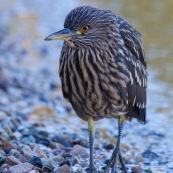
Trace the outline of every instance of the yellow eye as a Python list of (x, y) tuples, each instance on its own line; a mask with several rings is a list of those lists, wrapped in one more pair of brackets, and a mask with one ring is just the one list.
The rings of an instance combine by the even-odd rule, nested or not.
[(89, 29), (89, 27), (87, 26), (83, 26), (83, 28), (82, 26), (80, 30), (82, 34), (83, 33), (84, 33), (88, 31)]

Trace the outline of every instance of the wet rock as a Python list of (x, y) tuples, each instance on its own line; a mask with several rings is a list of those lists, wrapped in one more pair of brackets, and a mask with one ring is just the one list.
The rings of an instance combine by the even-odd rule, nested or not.
[(70, 173), (71, 172), (69, 166), (65, 164), (66, 165), (61, 166), (58, 172), (61, 173)]
[(87, 150), (85, 150), (87, 149), (79, 145), (75, 145), (70, 152), (71, 155), (74, 156), (78, 156), (82, 158), (88, 158), (89, 156), (89, 154)]
[(21, 163), (16, 157), (12, 156), (8, 156), (6, 159), (6, 163), (13, 166)]
[(173, 169), (173, 162), (169, 162), (171, 163), (167, 163), (168, 168)]
[(35, 156), (39, 157), (38, 156), (38, 154), (36, 152), (32, 151), (30, 147), (29, 146), (25, 146), (20, 150), (22, 151), (24, 156), (28, 159), (29, 159), (29, 160)]
[(143, 173), (143, 171), (139, 166), (136, 166), (132, 167), (132, 173)]
[(158, 155), (150, 150), (146, 150), (146, 151), (142, 153), (142, 156), (145, 158), (149, 158), (147, 159), (153, 160), (159, 157)]
[(6, 172), (9, 173), (26, 173), (32, 170), (33, 166), (32, 164), (28, 163), (23, 163), (10, 167), (8, 171)]

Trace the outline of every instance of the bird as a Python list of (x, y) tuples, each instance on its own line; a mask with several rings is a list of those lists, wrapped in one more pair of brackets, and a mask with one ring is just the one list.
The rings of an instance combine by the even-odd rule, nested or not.
[(142, 36), (132, 25), (128, 24), (125, 20), (109, 10), (88, 6), (80, 6), (71, 10), (66, 17), (64, 24), (64, 29), (58, 31), (50, 35), (45, 38), (46, 41), (53, 40), (64, 40), (60, 56), (59, 70), (59, 74), (61, 82), (63, 95), (71, 104), (76, 114), (82, 119), (88, 122), (89, 146), (90, 155), (89, 158), (89, 173), (98, 173), (95, 165), (93, 156), (94, 150), (94, 139), (95, 133), (94, 122), (104, 118), (114, 118), (118, 120), (118, 137), (117, 142), (105, 171), (107, 173), (111, 170), (112, 173), (117, 172), (117, 162), (119, 161), (122, 167), (123, 172), (127, 173), (127, 169), (124, 162), (121, 152), (121, 140), (124, 123), (125, 122), (135, 118), (140, 122), (145, 123), (146, 121), (146, 103), (147, 75), (148, 77), (146, 59), (142, 43)]

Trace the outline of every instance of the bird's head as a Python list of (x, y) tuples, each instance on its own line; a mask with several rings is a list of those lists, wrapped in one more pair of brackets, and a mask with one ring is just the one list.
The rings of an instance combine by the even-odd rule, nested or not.
[(82, 6), (74, 9), (68, 14), (65, 20), (64, 25), (64, 29), (61, 30), (52, 34), (45, 38), (45, 40), (65, 40), (68, 44), (71, 47), (76, 48), (91, 47), (99, 45), (108, 39), (110, 41), (109, 39), (116, 33), (115, 30), (117, 30), (116, 25), (115, 17), (113, 13), (107, 10), (104, 10), (88, 6)]

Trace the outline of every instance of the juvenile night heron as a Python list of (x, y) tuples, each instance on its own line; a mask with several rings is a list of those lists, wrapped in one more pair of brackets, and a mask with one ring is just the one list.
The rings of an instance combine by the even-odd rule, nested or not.
[(105, 118), (118, 118), (118, 140), (109, 163), (105, 172), (109, 172), (109, 170), (112, 166), (112, 172), (116, 172), (116, 167), (118, 158), (122, 166), (123, 172), (127, 172), (125, 165), (122, 158), (120, 143), (124, 121), (128, 119), (137, 118), (140, 122), (145, 122), (146, 118), (146, 98), (147, 76), (145, 56), (141, 41), (141, 36), (139, 32), (121, 18), (110, 11), (87, 6), (82, 6), (72, 10), (66, 17), (63, 29), (47, 37), (45, 40), (65, 40), (61, 53), (59, 72), (62, 84), (62, 89), (64, 97), (69, 100), (77, 115), (84, 120), (88, 122), (89, 139), (90, 149), (90, 164), (89, 168), (91, 173), (97, 172), (93, 159), (94, 137), (94, 128), (93, 121)]

